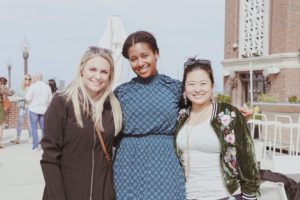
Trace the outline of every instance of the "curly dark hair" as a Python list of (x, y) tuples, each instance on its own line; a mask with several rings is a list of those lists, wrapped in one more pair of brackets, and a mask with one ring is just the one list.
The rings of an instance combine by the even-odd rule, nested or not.
[(126, 59), (129, 59), (128, 51), (131, 46), (137, 43), (143, 43), (141, 42), (147, 43), (154, 53), (155, 53), (159, 54), (159, 50), (155, 37), (150, 32), (144, 31), (138, 31), (129, 35), (125, 41), (123, 45), (122, 54)]
[(0, 77), (0, 83), (6, 85), (7, 83), (7, 79), (4, 77)]

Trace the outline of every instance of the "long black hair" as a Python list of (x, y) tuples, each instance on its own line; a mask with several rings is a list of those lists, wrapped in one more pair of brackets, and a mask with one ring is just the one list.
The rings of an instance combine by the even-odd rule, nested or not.
[(52, 94), (54, 94), (57, 90), (58, 89), (56, 85), (56, 83), (54, 79), (49, 79), (48, 82), (49, 87), (50, 86)]
[(185, 86), (187, 75), (190, 72), (199, 69), (203, 70), (208, 74), (211, 81), (212, 85), (214, 85), (214, 79), (213, 72), (210, 61), (205, 59), (197, 59), (196, 55), (195, 57), (188, 58), (186, 62), (184, 64), (184, 70), (182, 83), (181, 88), (182, 88), (182, 92), (178, 105), (180, 109), (185, 108), (187, 108), (191, 106), (191, 102), (186, 98), (184, 98)]

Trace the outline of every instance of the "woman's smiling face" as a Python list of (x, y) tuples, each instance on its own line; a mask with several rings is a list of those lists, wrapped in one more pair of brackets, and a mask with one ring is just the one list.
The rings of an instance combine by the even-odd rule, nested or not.
[(152, 76), (156, 74), (157, 73), (157, 69), (156, 67), (158, 54), (151, 49), (148, 44), (144, 42), (134, 44), (129, 48), (128, 52), (130, 64), (132, 69), (139, 77), (143, 78), (147, 78)]
[(110, 66), (109, 62), (105, 59), (99, 56), (97, 56), (87, 61), (81, 72), (84, 84), (85, 87), (89, 95), (92, 99), (103, 90), (107, 87), (109, 81), (110, 75)]
[(199, 69), (195, 69), (195, 70), (188, 72), (185, 83), (185, 94), (188, 99), (192, 102), (192, 104), (199, 106), (207, 104), (211, 99), (213, 90), (213, 85), (209, 77), (209, 75), (205, 70)]

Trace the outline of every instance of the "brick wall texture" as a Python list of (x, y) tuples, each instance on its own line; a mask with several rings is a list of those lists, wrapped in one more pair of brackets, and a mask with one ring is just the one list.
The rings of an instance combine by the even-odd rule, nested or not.
[(270, 1), (269, 30), (269, 54), (283, 53), (292, 52), (297, 52), (300, 47), (300, 0), (290, 0), (280, 1), (276, 0), (274, 1)]
[(271, 79), (271, 90), (270, 92), (276, 96), (279, 100), (281, 102), (287, 102), (287, 98), (290, 96), (294, 95), (300, 98), (300, 88), (299, 90), (300, 82), (300, 70), (298, 69), (282, 69), (279, 73), (275, 75), (271, 75), (269, 78)]
[(226, 0), (225, 7), (225, 36), (224, 43), (225, 41), (224, 48), (224, 58), (227, 59), (234, 58), (238, 58), (238, 48), (234, 49), (232, 44), (237, 43), (238, 45), (239, 37), (239, 1), (235, 0)]
[[(297, 68), (287, 68), (284, 66), (279, 67), (282, 68), (278, 74), (272, 75), (269, 76), (270, 86), (270, 92), (277, 96), (281, 102), (286, 102), (288, 97), (295, 94), (300, 99), (300, 92), (299, 88), (300, 82), (300, 0), (269, 0), (269, 24), (267, 24), (269, 30), (268, 41), (268, 54), (292, 53), (299, 52), (299, 59), (298, 66), (294, 66)], [(240, 5), (238, 0), (226, 0), (225, 5), (225, 30), (224, 59), (244, 59), (238, 57), (238, 49), (233, 48), (233, 44), (239, 42), (239, 19)], [(224, 79), (224, 91), (226, 92), (231, 91), (227, 79)], [(242, 96), (242, 92), (236, 95)], [(231, 92), (234, 94), (235, 90)], [(240, 99), (236, 102), (242, 101)]]
[[(287, 0), (283, 1), (275, 0), (270, 0), (269, 9), (269, 24), (267, 25), (269, 28), (269, 51), (268, 49), (269, 54), (285, 53), (292, 52), (297, 52), (300, 47), (300, 0)], [(234, 0), (226, 0), (225, 7), (225, 30), (224, 59), (238, 58), (238, 48), (234, 49), (232, 45), (235, 43), (239, 43), (239, 13), (240, 1)]]
[[(6, 128), (16, 128), (17, 126), (18, 115), (18, 111), (17, 102), (15, 101), (10, 101), (10, 105), (9, 109), (5, 112), (6, 119), (6, 123), (5, 121)], [(28, 125), (28, 118), (26, 117), (24, 122), (23, 129), (27, 129)]]

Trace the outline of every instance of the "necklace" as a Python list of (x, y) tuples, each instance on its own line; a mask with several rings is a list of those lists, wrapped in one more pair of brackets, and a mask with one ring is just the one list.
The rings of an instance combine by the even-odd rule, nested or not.
[(190, 135), (193, 130), (194, 126), (190, 126), (190, 128), (189, 130), (188, 124), (187, 124), (190, 118), (189, 118), (186, 123), (185, 125), (186, 127), (186, 135), (187, 139), (186, 140), (187, 156), (185, 171), (185, 176), (187, 177), (189, 176), (190, 164), (190, 158), (189, 145), (189, 141)]
[(191, 120), (191, 124), (196, 124), (206, 118), (208, 113), (207, 112), (209, 109), (211, 105), (211, 102), (208, 102), (205, 106), (204, 104), (204, 108), (201, 110), (197, 112), (194, 112), (192, 111), (193, 107), (191, 110), (191, 114), (190, 116)]
[[(187, 154), (187, 158), (185, 170), (185, 175), (187, 178), (190, 174), (190, 143), (189, 145), (190, 137), (191, 133), (192, 133), (194, 128), (197, 124), (197, 122), (202, 121), (208, 115), (205, 115), (207, 111), (211, 104), (210, 103), (206, 105), (206, 107), (199, 112), (197, 112), (197, 115), (201, 115), (197, 117), (194, 116), (193, 121), (195, 123), (188, 125), (192, 118), (192, 115), (190, 116), (189, 117), (184, 124), (184, 125), (186, 129), (186, 142)], [(190, 129), (189, 127), (190, 125)]]

